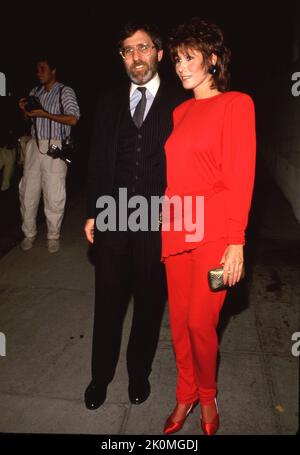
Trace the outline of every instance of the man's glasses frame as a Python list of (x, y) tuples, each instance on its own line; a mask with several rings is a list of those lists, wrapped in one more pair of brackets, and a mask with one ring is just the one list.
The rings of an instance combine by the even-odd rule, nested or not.
[(140, 54), (146, 56), (151, 54), (153, 48), (156, 48), (156, 46), (145, 43), (140, 43), (134, 46), (128, 46), (124, 48), (122, 48), (119, 52), (121, 56), (124, 60), (126, 60), (130, 59), (133, 55), (135, 50)]

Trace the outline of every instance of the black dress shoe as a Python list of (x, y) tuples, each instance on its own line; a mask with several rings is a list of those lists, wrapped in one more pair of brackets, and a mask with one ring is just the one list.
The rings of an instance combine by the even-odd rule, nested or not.
[(146, 380), (142, 382), (135, 382), (131, 381), (130, 380), (128, 389), (129, 397), (129, 398), (132, 404), (140, 404), (147, 400), (151, 392), (151, 388), (150, 384), (148, 380)]
[(86, 389), (84, 399), (85, 397), (85, 404), (88, 409), (93, 410), (97, 409), (98, 408), (104, 403), (106, 399), (107, 389), (107, 385), (99, 384), (92, 381)]

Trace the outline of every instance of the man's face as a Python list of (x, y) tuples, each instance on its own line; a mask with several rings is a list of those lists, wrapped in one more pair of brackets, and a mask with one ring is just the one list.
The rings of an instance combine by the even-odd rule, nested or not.
[[(157, 51), (149, 35), (142, 30), (138, 30), (134, 35), (124, 40), (123, 45), (123, 49), (131, 49), (131, 55), (126, 56), (124, 63), (126, 71), (131, 81), (138, 85), (143, 85), (152, 79), (157, 72), (159, 62), (161, 61), (163, 54), (162, 50)], [(143, 54), (137, 47), (137, 45), (145, 45), (149, 46), (147, 53)]]
[(48, 84), (54, 81), (55, 81), (55, 75), (56, 71), (55, 69), (51, 70), (47, 61), (41, 61), (37, 63), (37, 70), (36, 75), (40, 83), (44, 85)]

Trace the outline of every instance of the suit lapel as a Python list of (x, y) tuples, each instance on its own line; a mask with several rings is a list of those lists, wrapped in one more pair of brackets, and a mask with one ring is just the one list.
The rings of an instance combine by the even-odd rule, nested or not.
[(161, 105), (163, 89), (162, 87), (162, 83), (160, 83), (160, 85), (151, 106), (143, 123), (150, 122), (152, 117), (158, 112)]
[(129, 109), (129, 89), (130, 88), (126, 87), (118, 93), (116, 95), (115, 105), (113, 111), (113, 127), (112, 150), (113, 150), (112, 157), (113, 167), (115, 164), (117, 154), (119, 134), (121, 121), (123, 119), (127, 109)]

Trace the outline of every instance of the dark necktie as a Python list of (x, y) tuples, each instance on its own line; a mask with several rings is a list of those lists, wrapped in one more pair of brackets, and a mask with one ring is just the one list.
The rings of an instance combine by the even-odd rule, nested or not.
[(140, 128), (143, 122), (144, 115), (146, 106), (146, 88), (144, 87), (140, 87), (136, 89), (139, 90), (141, 92), (142, 96), (141, 100), (140, 100), (135, 109), (134, 115), (133, 116), (133, 120), (138, 129), (139, 128)]

